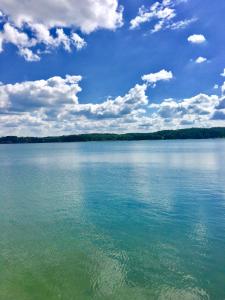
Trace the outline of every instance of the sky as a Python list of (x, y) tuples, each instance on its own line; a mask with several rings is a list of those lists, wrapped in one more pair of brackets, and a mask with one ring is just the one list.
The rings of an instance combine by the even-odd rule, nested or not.
[(25, 136), (38, 136), (72, 134), (92, 132), (150, 132), (159, 130), (198, 127), (225, 126), (225, 0), (164, 0), (160, 1), (144, 0), (37, 0), (0, 0), (0, 136), (12, 135)]

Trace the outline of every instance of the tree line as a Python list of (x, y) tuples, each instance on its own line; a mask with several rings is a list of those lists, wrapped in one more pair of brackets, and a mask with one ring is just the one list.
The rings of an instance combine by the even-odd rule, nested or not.
[(185, 139), (198, 139), (221, 138), (225, 138), (225, 127), (215, 127), (211, 128), (194, 128), (171, 130), (164, 130), (155, 132), (147, 133), (127, 133), (123, 134), (105, 133), (94, 133), (59, 136), (35, 137), (26, 137), (10, 136), (0, 137), (0, 144), (9, 144), (32, 143), (45, 143), (68, 142), (76, 142), (99, 141), (124, 141), (147, 140), (162, 140)]

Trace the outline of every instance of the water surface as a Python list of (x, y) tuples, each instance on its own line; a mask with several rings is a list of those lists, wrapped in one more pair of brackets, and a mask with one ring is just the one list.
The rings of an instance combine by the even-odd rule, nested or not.
[(183, 141), (99, 142), (52, 144), (0, 145), (0, 300), (27, 300), (120, 299), (138, 300), (151, 299), (206, 299), (225, 300), (225, 140), (220, 140)]

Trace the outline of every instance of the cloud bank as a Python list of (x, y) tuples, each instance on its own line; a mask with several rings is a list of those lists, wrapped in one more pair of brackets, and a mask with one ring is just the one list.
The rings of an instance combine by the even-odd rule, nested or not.
[[(162, 70), (155, 73), (151, 73), (141, 76), (144, 82), (138, 83), (128, 91), (125, 95), (107, 99), (101, 103), (96, 104), (92, 103), (88, 103), (84, 104), (79, 102), (79, 94), (82, 90), (80, 85), (82, 78), (81, 76), (68, 75), (64, 78), (57, 76), (44, 80), (28, 81), (12, 84), (0, 84), (0, 135), (35, 135), (66, 134), (86, 132), (110, 132), (153, 131), (168, 128), (173, 129), (178, 128), (198, 126), (204, 127), (221, 125), (225, 118), (225, 99), (224, 95), (220, 96), (215, 95), (199, 94), (190, 98), (178, 100), (174, 99), (166, 99), (158, 103), (152, 103), (147, 95), (147, 90), (154, 84), (160, 80), (167, 81), (171, 80), (173, 76), (171, 71)], [(225, 82), (221, 88), (223, 94), (225, 91)]]

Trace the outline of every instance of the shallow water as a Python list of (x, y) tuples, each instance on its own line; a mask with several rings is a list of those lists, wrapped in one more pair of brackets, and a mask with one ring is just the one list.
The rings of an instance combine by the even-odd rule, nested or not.
[(225, 140), (183, 141), (104, 142), (15, 145), (0, 145), (0, 299), (5, 300), (110, 299), (183, 299), (225, 299)]

